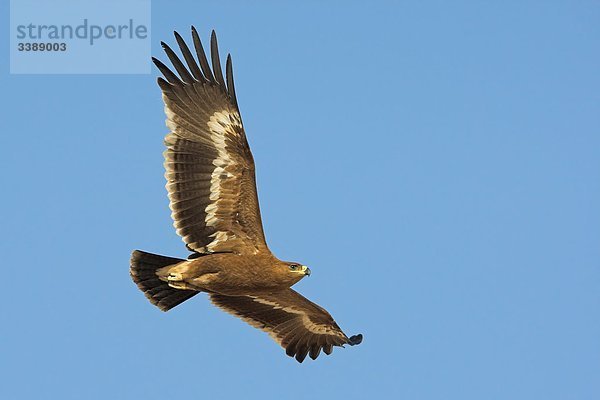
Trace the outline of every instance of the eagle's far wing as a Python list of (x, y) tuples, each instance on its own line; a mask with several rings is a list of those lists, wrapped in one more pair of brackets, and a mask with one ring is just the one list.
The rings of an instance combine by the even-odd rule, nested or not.
[(179, 77), (157, 59), (152, 59), (167, 80), (158, 77), (158, 84), (162, 90), (167, 118), (166, 123), (171, 132), (165, 137), (166, 150), (164, 154), (168, 194), (175, 228), (189, 249), (198, 253), (222, 252), (253, 253), (267, 249), (262, 226), (256, 188), (254, 161), (247, 141), (237, 103), (233, 81), (231, 57), (226, 58), (226, 83), (222, 73), (215, 32), (211, 36), (212, 71), (196, 30), (192, 27), (193, 42), (198, 63), (180, 35), (175, 32), (175, 36), (188, 69), (168, 45), (161, 43)]
[(257, 295), (237, 296), (229, 296), (218, 294), (209, 294), (212, 303), (227, 312), (238, 317), (252, 326), (268, 332), (272, 338), (286, 350), (286, 354), (302, 362), (308, 353), (313, 360), (317, 358), (322, 348), (326, 354), (331, 354), (334, 346), (341, 346), (345, 344), (356, 345), (362, 341), (362, 335), (356, 335), (349, 338), (342, 331), (328, 312), (324, 309), (291, 289), (286, 289), (278, 292)]

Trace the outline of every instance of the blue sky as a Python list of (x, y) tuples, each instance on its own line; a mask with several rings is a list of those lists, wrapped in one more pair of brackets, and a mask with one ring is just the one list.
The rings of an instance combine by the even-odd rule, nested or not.
[[(0, 371), (3, 380), (0, 395), (4, 399), (265, 398), (284, 398), (531, 399), (591, 399), (600, 397), (600, 127), (600, 5), (596, 2), (380, 2), (371, 6), (349, 2), (289, 4), (152, 1), (152, 55), (165, 59), (159, 41), (174, 43), (173, 29), (187, 37), (193, 23), (206, 41), (211, 29), (217, 29), (222, 55), (232, 52), (239, 103), (255, 159), (264, 226), (270, 247), (280, 258), (302, 261), (314, 272), (294, 288), (329, 310), (347, 334), (364, 333), (361, 346), (335, 350), (332, 356), (298, 364), (265, 335), (211, 306), (202, 294), (165, 315), (149, 304), (128, 277), (128, 259), (134, 248), (182, 258), (187, 252), (171, 225), (162, 169), (162, 138), (167, 131), (155, 70), (149, 75), (9, 75), (6, 57), (1, 74), (4, 148), (0, 171), (3, 186), (0, 248), (4, 267)], [(7, 39), (0, 44), (8, 55)]]

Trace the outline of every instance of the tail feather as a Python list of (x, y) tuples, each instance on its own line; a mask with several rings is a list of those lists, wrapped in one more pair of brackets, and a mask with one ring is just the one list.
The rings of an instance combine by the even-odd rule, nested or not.
[(137, 250), (132, 253), (130, 264), (130, 272), (132, 279), (153, 305), (154, 304), (163, 311), (167, 311), (199, 293), (198, 291), (176, 289), (171, 287), (165, 282), (159, 279), (155, 272), (160, 268), (177, 263), (185, 260), (158, 255)]

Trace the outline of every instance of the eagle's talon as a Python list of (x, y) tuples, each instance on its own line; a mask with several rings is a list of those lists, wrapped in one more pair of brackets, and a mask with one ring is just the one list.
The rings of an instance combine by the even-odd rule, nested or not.
[(170, 272), (168, 276), (167, 275), (167, 280), (170, 281), (182, 281), (183, 279), (182, 275), (179, 273)]

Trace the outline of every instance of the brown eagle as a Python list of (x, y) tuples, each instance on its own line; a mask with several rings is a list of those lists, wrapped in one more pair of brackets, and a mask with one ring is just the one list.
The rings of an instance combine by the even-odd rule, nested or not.
[(171, 132), (164, 138), (167, 149), (164, 153), (168, 195), (176, 230), (192, 253), (187, 260), (157, 255), (136, 250), (131, 256), (130, 271), (133, 280), (151, 302), (162, 310), (167, 311), (201, 292), (207, 292), (213, 304), (254, 326), (265, 331), (293, 357), (301, 363), (307, 355), (316, 360), (322, 348), (327, 355), (332, 352), (333, 346), (356, 345), (362, 341), (362, 335), (347, 337), (326, 310), (289, 288), (310, 273), (310, 269), (300, 263), (281, 261), (272, 254), (265, 241), (257, 196), (254, 161), (245, 134), (235, 94), (231, 58), (228, 54), (224, 80), (219, 57), (215, 32), (211, 36), (211, 68), (196, 30), (192, 26), (192, 38), (197, 61), (180, 35), (175, 31), (175, 37), (188, 68), (167, 44), (161, 43), (178, 76), (156, 58), (152, 60), (166, 79), (158, 78), (167, 117), (166, 124)]

